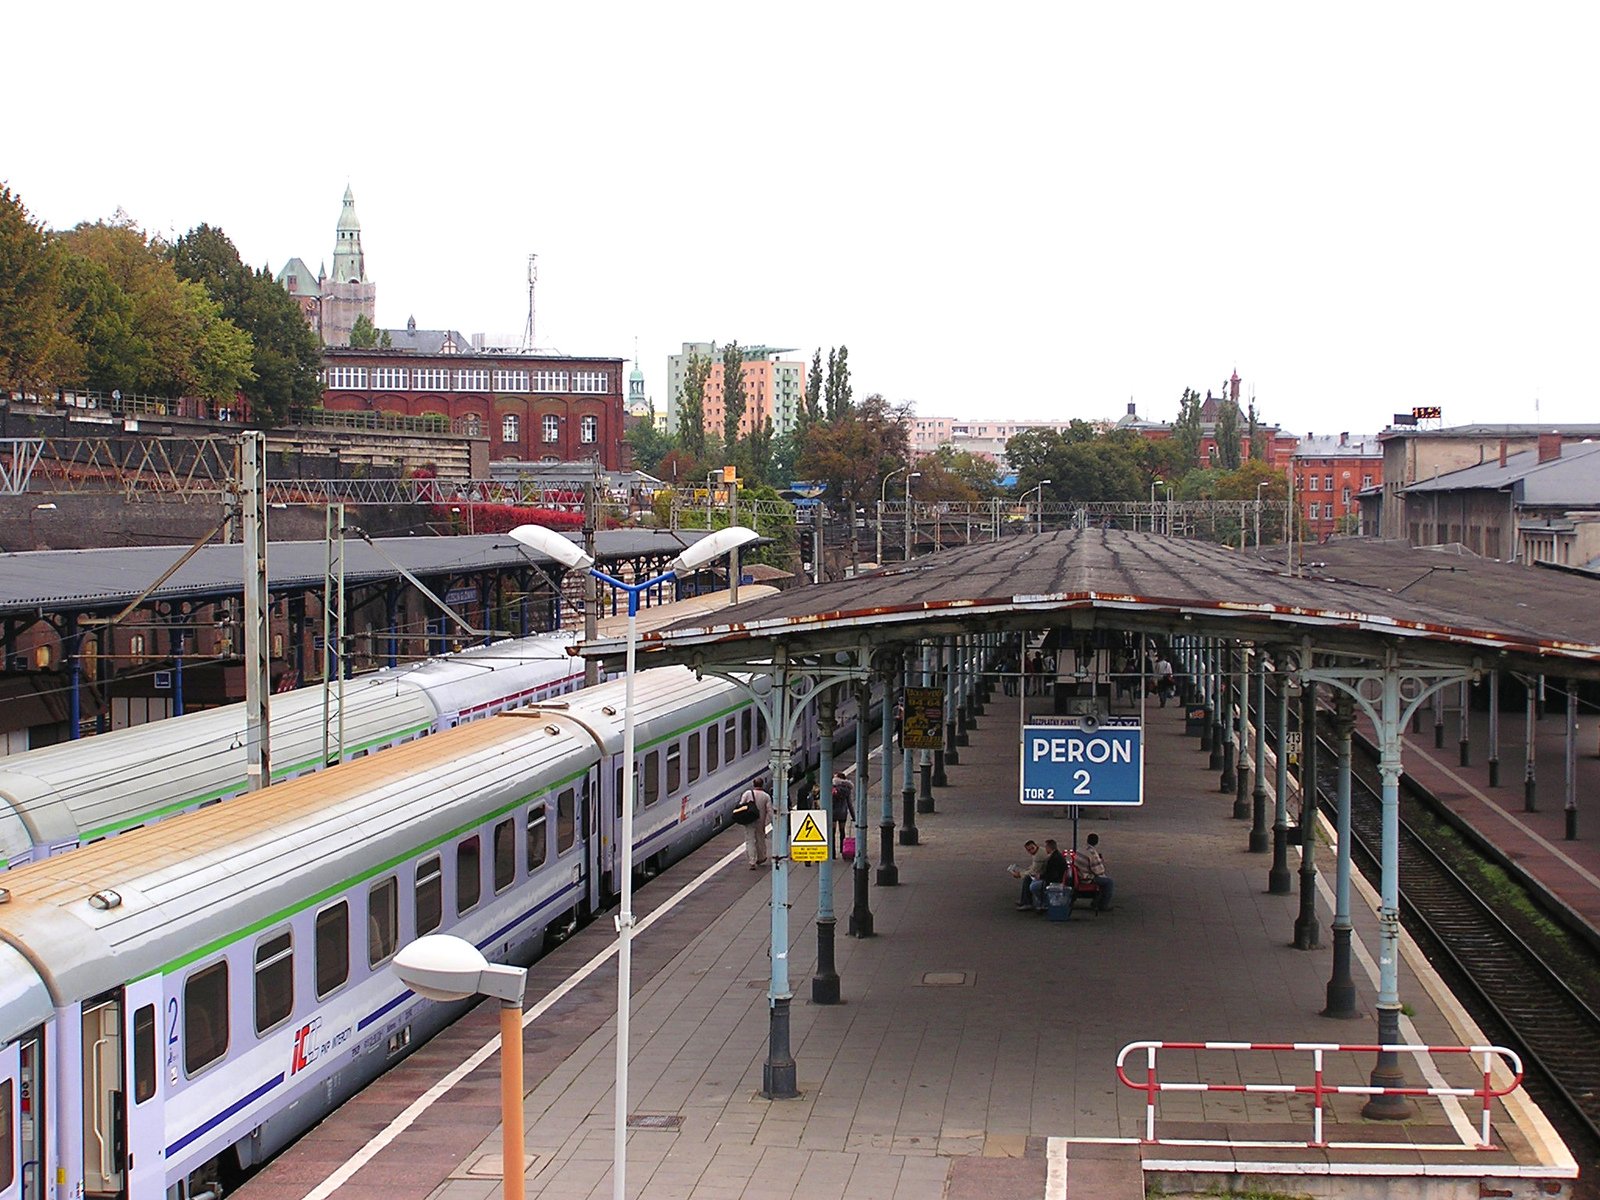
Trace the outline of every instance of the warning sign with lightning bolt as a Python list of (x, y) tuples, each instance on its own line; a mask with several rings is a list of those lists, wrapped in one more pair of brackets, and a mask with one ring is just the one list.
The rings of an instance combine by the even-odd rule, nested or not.
[(829, 850), (827, 834), (818, 822), (814, 810), (803, 810), (790, 813), (790, 843), (792, 860), (798, 862), (822, 862), (827, 860)]

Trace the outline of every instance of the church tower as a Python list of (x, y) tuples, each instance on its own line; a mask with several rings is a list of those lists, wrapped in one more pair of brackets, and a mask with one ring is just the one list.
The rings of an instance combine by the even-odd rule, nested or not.
[(367, 277), (360, 235), (360, 223), (356, 213), (352, 189), (347, 185), (337, 226), (332, 272), (319, 280), (321, 297), (319, 329), (324, 345), (338, 347), (348, 346), (355, 320), (362, 314), (375, 324), (376, 285)]

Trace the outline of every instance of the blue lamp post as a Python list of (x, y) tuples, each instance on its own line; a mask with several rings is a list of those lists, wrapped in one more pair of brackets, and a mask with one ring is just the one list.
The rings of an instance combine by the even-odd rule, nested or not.
[(594, 559), (574, 542), (555, 531), (539, 525), (521, 525), (509, 531), (512, 539), (570, 569), (587, 571), (594, 578), (626, 594), (628, 602), (628, 627), (626, 649), (621, 822), (619, 832), (618, 984), (613, 1193), (615, 1200), (625, 1200), (630, 998), (631, 994), (632, 880), (635, 736), (634, 725), (634, 694), (638, 612), (640, 597), (651, 588), (673, 579), (681, 572), (691, 572), (761, 536), (747, 527), (729, 526), (708, 535), (686, 547), (661, 575), (630, 583), (594, 568)]

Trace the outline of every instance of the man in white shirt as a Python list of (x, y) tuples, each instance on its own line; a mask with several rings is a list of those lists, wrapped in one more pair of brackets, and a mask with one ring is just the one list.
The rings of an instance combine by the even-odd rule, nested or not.
[(767, 848), (768, 844), (767, 828), (770, 822), (772, 799), (767, 789), (767, 778), (761, 777), (740, 796), (740, 803), (754, 803), (758, 813), (756, 820), (744, 826), (746, 855), (749, 870), (757, 870), (768, 862)]

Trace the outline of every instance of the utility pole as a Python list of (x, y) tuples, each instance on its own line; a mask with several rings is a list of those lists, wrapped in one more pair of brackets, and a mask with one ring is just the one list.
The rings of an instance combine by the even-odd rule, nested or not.
[(324, 765), (343, 761), (345, 741), (344, 718), (344, 683), (346, 672), (346, 646), (344, 531), (344, 504), (336, 503), (328, 506), (326, 517), (326, 548), (327, 562), (325, 574), (323, 616), (324, 666), (323, 707), (323, 743), (322, 760)]
[(270, 658), (268, 568), (268, 545), (265, 498), (265, 436), (257, 431), (242, 435), (243, 478), (242, 483), (245, 618), (244, 625), (244, 661), (246, 680), (246, 718), (247, 790), (260, 790), (270, 784)]
[[(591, 478), (586, 485), (583, 530), (585, 552), (592, 560), (597, 558), (596, 546), (598, 514), (597, 479), (599, 468), (597, 463), (591, 463)], [(584, 572), (584, 639), (591, 642), (598, 637), (598, 601), (597, 581), (592, 573)], [(585, 684), (593, 688), (599, 681), (599, 661), (588, 657), (585, 661)], [(531, 326), (531, 304), (530, 300), (530, 330)]]

